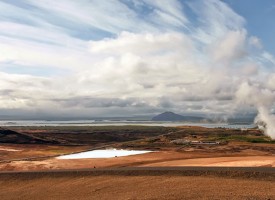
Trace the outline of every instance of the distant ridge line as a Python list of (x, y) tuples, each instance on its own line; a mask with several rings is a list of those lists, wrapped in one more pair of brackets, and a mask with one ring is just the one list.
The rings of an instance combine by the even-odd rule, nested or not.
[(206, 120), (206, 118), (197, 116), (186, 116), (180, 115), (172, 112), (166, 111), (168, 112), (165, 112), (153, 117), (152, 120), (153, 121), (184, 121), (193, 122), (197, 122), (201, 121)]

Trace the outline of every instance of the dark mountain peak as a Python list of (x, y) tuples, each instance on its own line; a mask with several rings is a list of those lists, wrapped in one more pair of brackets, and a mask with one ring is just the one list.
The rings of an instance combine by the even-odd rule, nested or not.
[(162, 113), (159, 115), (167, 114), (172, 115), (170, 114), (174, 115), (178, 115), (170, 111), (167, 111)]
[(153, 121), (178, 121), (182, 120), (183, 116), (179, 115), (169, 111), (167, 111), (165, 112), (160, 114), (152, 118)]
[(165, 112), (160, 114), (152, 118), (152, 121), (199, 121), (203, 119), (202, 117), (190, 116), (184, 116), (168, 111)]

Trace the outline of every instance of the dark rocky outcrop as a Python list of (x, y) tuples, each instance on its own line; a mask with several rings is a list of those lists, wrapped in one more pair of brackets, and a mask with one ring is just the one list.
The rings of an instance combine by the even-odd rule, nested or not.
[(43, 139), (32, 136), (31, 136), (11, 130), (2, 128), (0, 128), (0, 143), (5, 143), (22, 144), (56, 144), (59, 142), (55, 141), (51, 141), (43, 140)]

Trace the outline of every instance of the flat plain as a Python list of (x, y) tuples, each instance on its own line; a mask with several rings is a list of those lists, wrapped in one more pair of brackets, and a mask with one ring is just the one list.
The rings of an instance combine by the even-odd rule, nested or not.
[[(179, 127), (156, 127), (123, 126), (119, 127), (10, 127), (2, 129), (0, 149), (0, 193), (1, 199), (109, 199), (115, 195), (115, 199), (191, 199), (251, 199), (275, 199), (274, 176), (274, 170), (275, 162), (275, 148), (274, 141), (267, 137), (257, 129), (247, 129), (243, 130), (235, 129), (195, 127), (191, 126)], [(57, 159), (57, 156), (97, 149), (105, 149), (107, 148), (145, 150), (151, 150), (151, 153), (130, 156), (109, 158), (69, 159)], [(117, 171), (104, 173), (96, 170), (107, 170), (110, 169)], [(184, 170), (176, 174), (173, 167)], [(239, 167), (250, 170), (245, 171), (239, 170), (231, 167)], [(268, 169), (259, 173), (257, 169)], [(186, 172), (186, 168), (194, 170)], [(142, 169), (148, 169), (145, 173)]]

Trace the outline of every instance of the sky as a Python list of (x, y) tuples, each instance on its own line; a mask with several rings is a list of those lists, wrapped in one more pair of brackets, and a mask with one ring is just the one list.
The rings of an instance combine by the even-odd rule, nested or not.
[(182, 114), (227, 118), (233, 116), (275, 112), (274, 102), (275, 96), (275, 2), (271, 0), (223, 0), (91, 0), (0, 0), (0, 119), (9, 118), (20, 119), (79, 118), (108, 117), (127, 117), (150, 116), (166, 111), (171, 111)]

